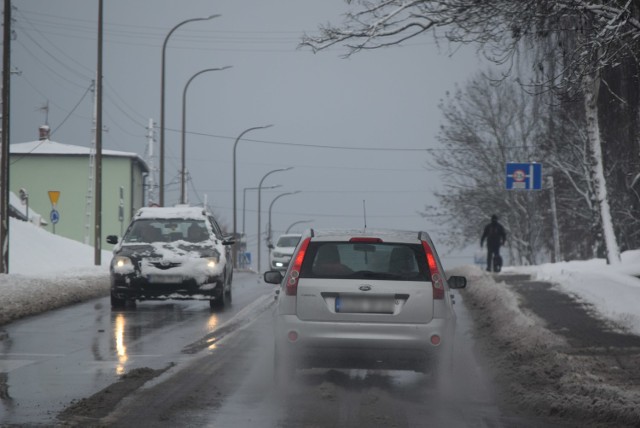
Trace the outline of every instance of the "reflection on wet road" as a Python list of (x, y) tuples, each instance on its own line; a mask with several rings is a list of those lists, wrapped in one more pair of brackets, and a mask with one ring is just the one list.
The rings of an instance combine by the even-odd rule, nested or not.
[(234, 303), (224, 310), (217, 312), (211, 310), (207, 301), (140, 302), (137, 307), (118, 311), (111, 311), (108, 297), (94, 300), (25, 319), (0, 328), (0, 424), (45, 424), (71, 402), (91, 395), (117, 380), (119, 375), (140, 367), (158, 369), (192, 358), (182, 350), (211, 335), (258, 299), (265, 299), (273, 294), (273, 287), (258, 282), (257, 275), (237, 272), (234, 276)]

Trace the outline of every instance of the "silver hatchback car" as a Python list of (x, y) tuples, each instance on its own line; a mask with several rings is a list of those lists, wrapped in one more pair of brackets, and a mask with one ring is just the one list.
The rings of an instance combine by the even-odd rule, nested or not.
[(275, 321), (275, 353), (274, 357), (276, 376), (287, 379), (298, 368), (359, 368), (409, 370), (428, 372), (438, 368), (443, 354), (449, 356), (452, 349), (456, 319), (450, 290), (466, 287), (466, 278), (459, 276), (446, 277), (432, 241), (427, 233), (385, 230), (341, 231), (318, 231), (311, 229), (303, 234), (284, 277), (280, 271), (269, 271), (264, 274), (265, 283), (280, 284)]

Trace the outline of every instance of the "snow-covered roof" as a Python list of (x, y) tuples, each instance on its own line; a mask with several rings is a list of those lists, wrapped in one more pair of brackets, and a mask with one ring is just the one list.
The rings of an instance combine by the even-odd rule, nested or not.
[[(91, 148), (87, 147), (60, 143), (46, 139), (44, 140), (38, 140), (30, 142), (10, 144), (10, 154), (53, 155), (83, 155), (88, 156)], [(125, 157), (136, 158), (144, 164), (148, 170), (146, 163), (142, 160), (138, 154), (131, 152), (127, 152), (102, 149), (102, 156)]]
[(194, 219), (201, 220), (206, 217), (207, 213), (204, 208), (184, 205), (178, 205), (174, 207), (143, 207), (138, 210), (134, 218), (171, 219)]
[[(20, 198), (14, 192), (10, 191), (9, 194), (9, 203), (15, 210), (23, 215), (27, 219), (27, 210), (26, 204), (23, 204)], [(29, 207), (28, 217), (29, 221), (33, 222), (36, 224), (44, 225), (48, 224), (42, 217), (39, 213), (33, 210), (33, 208)]]

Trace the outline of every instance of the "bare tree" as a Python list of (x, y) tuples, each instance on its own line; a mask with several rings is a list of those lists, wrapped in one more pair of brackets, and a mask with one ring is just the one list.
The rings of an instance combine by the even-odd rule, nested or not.
[(424, 216), (439, 215), (444, 223), (448, 223), (454, 232), (450, 235), (451, 241), (464, 242), (479, 242), (481, 228), (492, 214), (498, 214), (509, 232), (508, 247), (512, 262), (518, 264), (535, 264), (545, 250), (544, 222), (548, 215), (548, 207), (546, 195), (536, 192), (509, 191), (505, 189), (505, 164), (515, 159), (539, 159), (540, 151), (535, 141), (545, 123), (542, 117), (544, 104), (536, 103), (533, 96), (527, 93), (517, 84), (506, 81), (499, 85), (493, 84), (494, 79), (480, 74), (439, 104), (443, 115), (443, 122), (438, 138), (444, 150), (434, 150), (428, 163), (431, 168), (442, 173), (445, 180), (444, 191), (435, 193), (441, 206), (428, 208)]
[[(547, 51), (540, 51), (544, 56), (533, 62), (540, 72), (538, 80), (530, 83), (543, 87), (583, 94), (588, 136), (590, 144), (591, 172), (609, 263), (619, 263), (620, 256), (611, 215), (603, 162), (600, 126), (598, 119), (598, 95), (603, 71), (629, 58), (638, 63), (640, 51), (640, 6), (632, 0), (440, 0), (346, 0), (348, 4), (359, 7), (348, 13), (340, 26), (329, 25), (321, 27), (319, 36), (304, 36), (300, 45), (311, 47), (315, 52), (337, 44), (345, 44), (348, 49), (347, 56), (359, 51), (400, 44), (409, 39), (430, 31), (437, 37), (456, 43), (477, 43), (485, 57), (499, 64), (512, 63), (521, 46), (546, 40)], [(560, 69), (545, 70), (546, 55), (562, 57)], [(561, 43), (568, 32), (573, 36), (571, 50)]]

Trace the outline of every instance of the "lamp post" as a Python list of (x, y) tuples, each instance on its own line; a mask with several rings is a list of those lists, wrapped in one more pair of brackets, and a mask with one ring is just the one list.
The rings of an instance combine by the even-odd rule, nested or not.
[[(243, 212), (242, 231), (242, 235), (246, 234), (245, 233), (245, 216), (246, 196), (246, 191), (249, 190), (257, 190), (260, 188), (256, 187), (249, 187), (243, 189)], [(263, 187), (263, 189), (273, 189), (281, 187), (281, 185), (277, 185), (273, 186)]]
[(159, 205), (164, 207), (164, 171), (165, 149), (164, 129), (165, 127), (165, 79), (166, 57), (166, 48), (169, 38), (175, 30), (181, 26), (190, 22), (209, 20), (221, 16), (218, 14), (217, 14), (206, 17), (192, 18), (181, 22), (174, 26), (168, 33), (164, 40), (162, 49), (161, 70), (161, 97), (160, 104), (161, 108), (160, 121), (160, 139), (159, 174)]
[(187, 90), (191, 82), (198, 76), (204, 73), (214, 71), (219, 71), (231, 68), (231, 65), (219, 68), (212, 68), (204, 69), (196, 73), (188, 80), (183, 89), (182, 106), (182, 121), (181, 144), (181, 183), (180, 204), (187, 204), (186, 197), (186, 146), (185, 142), (186, 138), (186, 102)]
[(258, 227), (257, 242), (258, 240), (257, 247), (257, 269), (260, 273), (261, 249), (261, 193), (262, 185), (265, 179), (270, 175), (277, 172), (290, 170), (294, 168), (292, 167), (277, 169), (270, 171), (263, 176), (259, 184), (258, 189)]
[[(238, 143), (243, 136), (247, 133), (253, 130), (269, 128), (274, 125), (270, 124), (269, 125), (252, 127), (245, 130), (237, 137), (234, 143), (233, 150), (233, 235), (237, 240), (237, 206), (236, 197), (237, 199), (236, 190), (236, 151)], [(234, 267), (237, 267), (237, 247), (235, 244), (233, 247), (233, 253)], [(243, 230), (244, 232), (244, 225)]]
[(285, 233), (289, 233), (290, 231), (293, 227), (294, 226), (299, 224), (312, 222), (314, 221), (312, 218), (311, 220), (307, 220), (299, 221), (293, 223), (287, 228)]
[(290, 192), (281, 194), (275, 197), (272, 201), (269, 207), (268, 226), (269, 227), (268, 232), (269, 254), (271, 251), (271, 247), (272, 247), (271, 243), (272, 237), (272, 221), (271, 223), (272, 215), (272, 208), (275, 202), (282, 197), (286, 196), (287, 195), (292, 195), (300, 193), (300, 191), (293, 191), (295, 192)]

